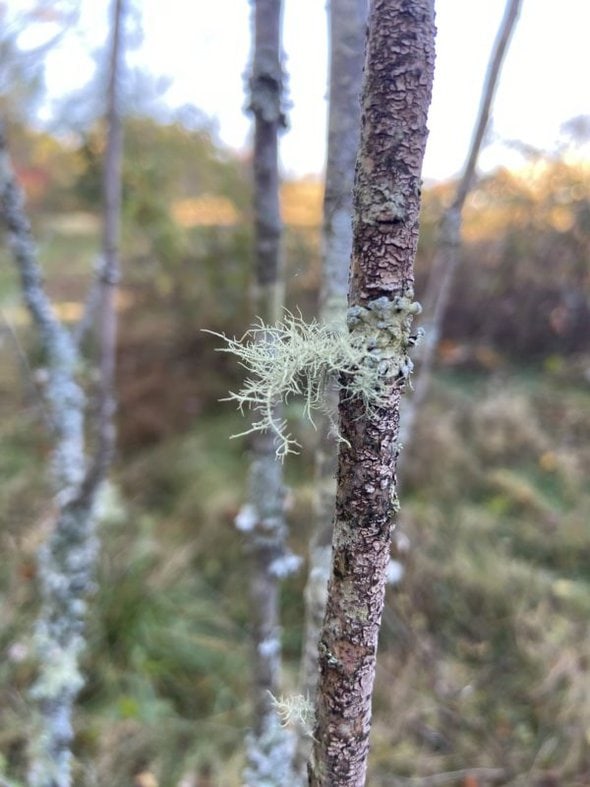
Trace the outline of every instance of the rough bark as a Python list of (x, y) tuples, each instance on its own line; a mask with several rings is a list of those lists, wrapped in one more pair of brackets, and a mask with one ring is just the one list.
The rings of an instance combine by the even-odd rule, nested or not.
[(453, 198), (441, 221), (437, 250), (422, 303), (424, 310), (424, 336), (419, 347), (417, 374), (414, 378), (413, 394), (405, 400), (401, 421), (400, 440), (405, 446), (411, 442), (417, 415), (429, 389), (432, 366), (439, 339), (441, 325), (450, 300), (452, 282), (460, 255), (462, 214), (465, 201), (474, 184), (477, 163), (489, 122), (492, 104), (498, 82), (501, 69), (520, 10), (522, 0), (508, 0), (502, 22), (488, 64), (478, 115), (467, 159)]
[[(289, 785), (293, 743), (292, 736), (281, 727), (272, 701), (280, 692), (281, 647), (279, 617), (279, 593), (281, 580), (299, 563), (288, 551), (286, 545), (287, 530), (284, 517), (284, 489), (281, 465), (275, 455), (275, 446), (271, 434), (257, 434), (252, 439), (247, 501), (238, 515), (235, 525), (245, 533), (250, 561), (250, 591), (252, 607), (253, 670), (254, 675), (253, 698), (254, 708), (253, 729), (247, 740), (246, 784), (251, 786), (284, 787)], [(281, 221), (279, 199), (278, 135), (285, 123), (282, 108), (282, 73), (280, 53), (281, 0), (254, 0), (254, 49), (250, 88), (250, 109), (254, 116), (254, 258), (255, 262), (254, 313), (270, 324), (277, 319), (282, 302)]]
[[(101, 392), (97, 447), (93, 457), (89, 461), (85, 435), (85, 398), (76, 376), (80, 364), (79, 347), (70, 333), (56, 318), (46, 295), (21, 191), (14, 176), (3, 136), (0, 132), (0, 211), (8, 230), (8, 237), (20, 277), (22, 292), (40, 342), (47, 370), (44, 398), (52, 433), (52, 472), (55, 492), (53, 529), (38, 555), (38, 575), (41, 599), (41, 608), (35, 631), (35, 649), (39, 667), (37, 679), (30, 692), (38, 707), (38, 725), (32, 733), (31, 758), (28, 780), (30, 787), (69, 787), (71, 783), (71, 745), (74, 737), (72, 719), (74, 703), (84, 680), (79, 669), (79, 660), (85, 646), (84, 625), (88, 594), (93, 588), (93, 576), (98, 547), (95, 529), (95, 504), (111, 458), (114, 435), (112, 422), (115, 322), (111, 321), (117, 265), (111, 256), (109, 283), (102, 286), (105, 329), (98, 334), (101, 351)], [(107, 145), (111, 158), (110, 175), (105, 176), (105, 217), (105, 239), (112, 239), (119, 220), (119, 203), (110, 197), (121, 185), (111, 181), (120, 178), (120, 143), (112, 138), (112, 122), (116, 109), (116, 74), (120, 50), (122, 0), (115, 0), (114, 9)]]
[(309, 769), (310, 785), (363, 785), (365, 781), (378, 634), (381, 620), (391, 537), (391, 521), (396, 507), (395, 466), (398, 453), (399, 403), (405, 379), (411, 367), (406, 353), (412, 342), (409, 325), (416, 307), (413, 301), (413, 262), (417, 246), (422, 162), (427, 135), (426, 123), (434, 66), (434, 13), (432, 0), (373, 0), (370, 10), (362, 110), (360, 150), (357, 162), (354, 195), (353, 245), (348, 316), (349, 330), (360, 332), (367, 345), (367, 363), (378, 364), (391, 405), (368, 414), (357, 397), (340, 396), (340, 431), (343, 438), (339, 449), (332, 564), (326, 612), (319, 645), (319, 678), (313, 753)]
[[(319, 320), (326, 323), (345, 320), (347, 300), (349, 263), (352, 249), (352, 194), (355, 164), (360, 134), (360, 98), (368, 0), (332, 0), (328, 5), (330, 40), (330, 75), (326, 180), (323, 209), (323, 262)], [(315, 451), (315, 496), (314, 529), (310, 544), (308, 577), (305, 592), (305, 621), (301, 667), (300, 690), (303, 697), (312, 699), (315, 695), (318, 677), (318, 639), (324, 615), (330, 566), (332, 521), (334, 511), (336, 460), (336, 441), (330, 433), (329, 419), (325, 416), (317, 418), (318, 440)], [(296, 764), (296, 773), (304, 772), (311, 749), (311, 739), (302, 728), (299, 737)], [(334, 385), (326, 394), (333, 400), (326, 404), (329, 411), (335, 412), (337, 408), (337, 389)]]

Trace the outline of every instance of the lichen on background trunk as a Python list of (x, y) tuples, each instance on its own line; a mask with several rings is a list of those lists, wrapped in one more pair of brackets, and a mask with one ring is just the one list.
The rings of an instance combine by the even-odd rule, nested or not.
[[(277, 458), (272, 434), (266, 433), (252, 436), (247, 499), (236, 520), (236, 526), (244, 533), (249, 561), (249, 577), (252, 619), (253, 663), (253, 727), (246, 741), (246, 768), (244, 774), (246, 784), (252, 787), (288, 787), (294, 737), (280, 725), (273, 698), (279, 695), (280, 685), (281, 647), (279, 617), (279, 584), (299, 563), (286, 546), (287, 530), (284, 517), (285, 495), (281, 465)], [(283, 300), (281, 245), (282, 228), (279, 201), (278, 134), (285, 124), (282, 106), (283, 79), (280, 50), (281, 0), (254, 0), (254, 37), (253, 60), (250, 81), (250, 108), (255, 120), (253, 165), (254, 183), (254, 313), (267, 322), (274, 322), (278, 317)]]
[(327, 605), (319, 646), (320, 677), (318, 687), (313, 753), (309, 768), (310, 785), (361, 785), (365, 783), (378, 634), (382, 615), (393, 515), (396, 509), (395, 466), (398, 453), (399, 404), (406, 373), (411, 368), (407, 358), (412, 314), (418, 309), (413, 302), (413, 265), (418, 237), (422, 162), (427, 134), (426, 124), (434, 67), (434, 13), (432, 0), (373, 0), (370, 11), (362, 107), (361, 140), (355, 177), (353, 239), (348, 319), (350, 330), (366, 338), (367, 355), (381, 368), (388, 404), (368, 414), (360, 397), (346, 396), (346, 379), (340, 401), (340, 429), (342, 437), (338, 459), (337, 490), (332, 548), (333, 553)]
[(21, 280), (22, 293), (36, 328), (48, 374), (44, 394), (44, 400), (52, 430), (51, 470), (55, 496), (53, 529), (38, 554), (38, 577), (41, 599), (41, 606), (34, 636), (34, 645), (40, 671), (31, 692), (40, 712), (39, 724), (32, 732), (29, 784), (33, 787), (67, 787), (70, 781), (73, 703), (83, 683), (79, 668), (79, 658), (84, 646), (83, 630), (86, 605), (85, 598), (90, 588), (97, 546), (94, 530), (94, 497), (92, 489), (85, 489), (86, 462), (84, 436), (84, 417), (85, 397), (75, 378), (79, 359), (69, 332), (56, 318), (44, 290), (29, 223), (24, 210), (24, 199), (9, 161), (4, 135), (0, 133), (0, 197), (1, 213), (8, 232), (8, 238)]
[[(75, 700), (84, 681), (79, 664), (85, 645), (84, 629), (88, 595), (94, 588), (93, 578), (98, 549), (96, 530), (96, 503), (112, 454), (114, 428), (112, 423), (115, 323), (108, 322), (113, 313), (113, 290), (118, 270), (115, 256), (108, 267), (109, 283), (103, 280), (102, 291), (109, 290), (103, 301), (107, 308), (103, 318), (104, 330), (100, 332), (101, 371), (111, 370), (101, 383), (100, 416), (96, 431), (96, 451), (89, 452), (85, 430), (86, 400), (77, 378), (81, 360), (78, 341), (56, 317), (46, 294), (22, 194), (9, 161), (4, 135), (0, 130), (0, 212), (8, 231), (8, 237), (20, 278), (23, 297), (28, 308), (43, 354), (48, 377), (43, 393), (52, 439), (51, 466), (54, 490), (53, 525), (46, 542), (40, 547), (37, 565), (41, 604), (34, 635), (34, 647), (38, 665), (38, 676), (30, 692), (39, 710), (31, 733), (28, 784), (32, 787), (71, 787), (72, 744), (74, 736), (72, 720)], [(111, 62), (111, 86), (107, 92), (112, 111), (116, 104), (116, 74), (120, 49), (120, 27), (123, 2), (116, 0)], [(115, 178), (119, 177), (120, 140), (114, 147), (107, 128), (107, 148), (111, 150)], [(107, 194), (107, 214), (111, 208), (109, 238), (113, 237), (119, 218), (119, 203), (110, 204)], [(108, 128), (113, 123), (110, 110)]]

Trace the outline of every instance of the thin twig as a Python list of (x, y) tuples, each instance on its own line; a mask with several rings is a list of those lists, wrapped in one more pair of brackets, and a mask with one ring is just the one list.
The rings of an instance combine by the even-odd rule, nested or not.
[[(490, 58), (482, 92), (482, 97), (471, 143), (466, 162), (452, 201), (442, 217), (436, 254), (423, 298), (425, 335), (418, 352), (419, 367), (413, 383), (413, 394), (405, 400), (400, 424), (400, 442), (407, 445), (411, 442), (417, 415), (429, 389), (431, 372), (442, 322), (449, 303), (452, 282), (458, 262), (461, 237), (462, 210), (468, 194), (473, 187), (476, 174), (476, 166), (490, 119), (492, 103), (496, 90), (503, 61), (519, 15), (522, 0), (508, 0), (505, 12)], [(401, 453), (398, 475), (403, 481), (404, 453)]]
[(95, 321), (101, 298), (102, 277), (105, 265), (104, 257), (100, 256), (95, 265), (94, 276), (93, 280), (88, 290), (81, 318), (73, 329), (72, 334), (75, 345), (79, 349), (90, 331)]

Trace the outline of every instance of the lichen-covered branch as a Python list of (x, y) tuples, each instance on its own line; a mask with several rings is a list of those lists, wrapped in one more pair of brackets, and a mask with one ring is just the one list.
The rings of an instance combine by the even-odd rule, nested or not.
[(480, 106), (467, 159), (451, 203), (442, 217), (436, 252), (423, 300), (424, 314), (424, 337), (418, 352), (418, 369), (414, 382), (412, 395), (405, 400), (402, 412), (400, 439), (405, 446), (411, 442), (417, 415), (426, 396), (430, 383), (431, 371), (438, 342), (441, 325), (450, 300), (451, 288), (460, 253), (462, 214), (464, 203), (474, 184), (477, 163), (489, 121), (493, 99), (498, 82), (501, 69), (519, 14), (522, 0), (508, 0), (502, 22), (491, 54), (483, 88)]
[[(84, 625), (88, 593), (93, 589), (93, 575), (98, 546), (95, 530), (95, 505), (98, 492), (106, 472), (110, 455), (102, 446), (109, 443), (110, 420), (104, 419), (106, 438), (99, 437), (96, 460), (89, 462), (85, 441), (85, 397), (76, 377), (80, 361), (78, 344), (70, 333), (57, 319), (45, 292), (22, 193), (12, 170), (4, 136), (0, 130), (0, 213), (8, 231), (8, 238), (20, 277), (23, 296), (29, 310), (43, 352), (48, 378), (44, 390), (45, 408), (48, 414), (52, 436), (52, 473), (55, 491), (53, 529), (38, 553), (38, 571), (41, 605), (34, 636), (39, 675), (30, 691), (39, 711), (35, 729), (31, 731), (30, 765), (28, 779), (29, 787), (70, 787), (73, 732), (72, 719), (74, 702), (83, 683), (78, 663), (85, 646)], [(122, 1), (116, 0), (113, 49), (119, 48)], [(114, 349), (112, 332), (103, 345), (108, 356)], [(112, 392), (112, 374), (107, 388)]]
[(248, 786), (287, 787), (290, 783), (290, 770), (293, 748), (292, 734), (280, 724), (273, 699), (280, 693), (281, 639), (279, 600), (280, 583), (299, 566), (299, 559), (286, 549), (287, 530), (284, 514), (284, 490), (281, 465), (275, 457), (272, 437), (268, 434), (258, 434), (254, 439), (249, 475), (248, 501), (242, 508), (236, 520), (236, 526), (244, 534), (249, 562), (249, 575), (253, 653), (253, 727), (247, 738), (247, 766), (244, 774), (245, 782)]
[[(282, 468), (275, 455), (273, 437), (269, 434), (257, 434), (252, 439), (247, 501), (237, 517), (236, 524), (245, 533), (249, 558), (249, 575), (252, 615), (254, 681), (253, 694), (254, 709), (253, 728), (247, 741), (247, 764), (244, 776), (247, 786), (286, 787), (289, 783), (293, 737), (281, 726), (272, 700), (279, 694), (281, 654), (279, 615), (279, 587), (282, 579), (298, 562), (287, 550)], [(285, 122), (282, 110), (282, 73), (280, 48), (281, 0), (254, 0), (253, 58), (250, 82), (250, 109), (254, 116), (254, 221), (255, 313), (268, 322), (276, 321), (282, 302), (281, 223), (279, 201), (278, 134)], [(281, 416), (274, 410), (271, 415), (272, 422), (281, 422)]]
[[(394, 304), (413, 303), (413, 263), (417, 246), (422, 164), (427, 134), (426, 124), (434, 67), (434, 13), (432, 0), (373, 0), (370, 11), (362, 106), (361, 137), (354, 192), (353, 246), (348, 317), (350, 329), (366, 339), (366, 351), (392, 370), (404, 368), (412, 314), (406, 309), (397, 315)], [(396, 376), (388, 376), (388, 404), (367, 415), (361, 397), (340, 397), (340, 430), (343, 439), (339, 447), (336, 504), (327, 608), (319, 644), (320, 671), (312, 758), (308, 769), (312, 787), (332, 785), (356, 787), (365, 784), (378, 634), (381, 621), (391, 538), (392, 518), (396, 508), (395, 467), (398, 451), (399, 405), (403, 384)], [(401, 340), (392, 342), (391, 321), (395, 314), (400, 320)]]
[(55, 517), (53, 530), (38, 554), (38, 574), (42, 603), (35, 633), (35, 646), (40, 672), (31, 692), (40, 710), (39, 728), (32, 733), (30, 787), (67, 787), (70, 783), (71, 742), (73, 737), (71, 718), (73, 702), (83, 682), (77, 665), (84, 643), (82, 634), (85, 609), (85, 597), (89, 589), (96, 550), (92, 515), (93, 499), (81, 494), (86, 468), (84, 448), (84, 396), (76, 380), (77, 354), (69, 333), (56, 318), (45, 293), (21, 190), (15, 178), (8, 155), (4, 136), (0, 133), (0, 208), (21, 281), (23, 296), (30, 312), (45, 358), (48, 376), (45, 392), (45, 403), (52, 430), (52, 465), (55, 494)]
[(58, 449), (53, 454), (53, 471), (57, 488), (74, 490), (84, 476), (84, 464), (78, 461), (83, 445), (82, 417), (84, 397), (75, 377), (77, 354), (69, 333), (56, 317), (44, 290), (42, 274), (37, 261), (37, 254), (28, 218), (24, 209), (24, 197), (14, 174), (7, 149), (4, 131), (0, 128), (0, 207), (2, 218), (7, 230), (7, 238), (14, 257), (20, 279), (22, 294), (36, 329), (41, 348), (50, 374), (46, 388), (46, 401)]

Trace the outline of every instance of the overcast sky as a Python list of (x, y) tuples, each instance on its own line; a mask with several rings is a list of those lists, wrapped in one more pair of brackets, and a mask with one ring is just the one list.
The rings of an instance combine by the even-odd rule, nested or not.
[[(157, 76), (170, 77), (170, 86), (164, 100), (173, 105), (194, 104), (215, 122), (220, 140), (234, 148), (243, 150), (248, 144), (250, 121), (244, 114), (244, 76), (249, 60), (250, 3), (244, 0), (134, 0), (142, 18), (143, 42), (130, 58)], [(541, 148), (550, 148), (558, 137), (561, 124), (574, 116), (590, 113), (590, 0), (523, 0), (523, 10), (503, 70), (494, 111), (493, 128), (496, 139), (516, 139)], [(504, 10), (505, 0), (437, 0), (437, 60), (433, 101), (430, 114), (430, 137), (424, 168), (425, 178), (446, 178), (460, 170), (470, 138), (490, 50)], [(284, 0), (284, 46), (290, 98), (290, 128), (281, 141), (281, 156), (286, 175), (320, 173), (324, 162), (327, 68), (327, 32), (325, 0)], [(82, 0), (81, 33), (68, 36), (48, 60), (46, 78), (50, 93), (57, 96), (81, 87), (92, 77), (93, 63), (88, 53), (105, 39), (107, 2), (103, 0)], [(502, 163), (516, 163), (515, 154), (494, 143), (483, 153), (482, 164), (485, 168)]]

